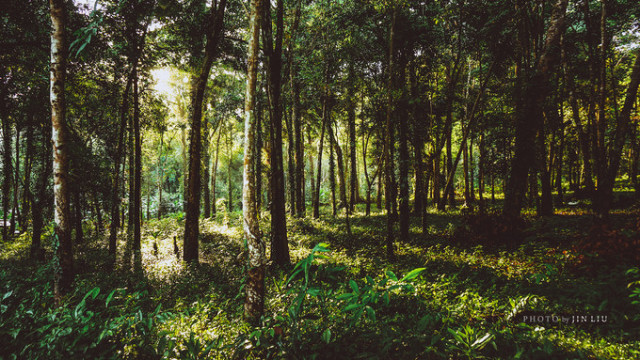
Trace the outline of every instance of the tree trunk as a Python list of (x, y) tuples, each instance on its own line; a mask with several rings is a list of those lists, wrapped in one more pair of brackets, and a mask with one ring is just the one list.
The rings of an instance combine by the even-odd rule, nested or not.
[(230, 213), (233, 212), (234, 207), (233, 204), (233, 190), (231, 178), (232, 162), (232, 158), (231, 149), (232, 151), (231, 142), (231, 137), (228, 131), (225, 135), (226, 135), (227, 154), (228, 158), (227, 171), (227, 186), (228, 196), (227, 207), (226, 211)]
[(248, 53), (248, 69), (244, 113), (244, 153), (243, 176), (243, 228), (248, 250), (248, 268), (245, 288), (246, 294), (244, 306), (244, 317), (246, 321), (255, 326), (259, 323), (264, 307), (265, 287), (264, 283), (265, 273), (265, 246), (262, 240), (259, 225), (256, 205), (255, 176), (253, 172), (255, 142), (255, 113), (254, 109), (258, 59), (259, 36), (263, 1), (259, 0), (252, 0), (250, 19), (250, 37)]
[(163, 200), (162, 196), (163, 192), (163, 182), (164, 172), (162, 158), (164, 143), (164, 136), (165, 128), (162, 126), (160, 134), (160, 150), (158, 156), (158, 194), (157, 217), (159, 221), (162, 216), (162, 211), (164, 206), (163, 204)]
[(216, 190), (217, 186), (216, 182), (217, 178), (217, 173), (219, 157), (220, 145), (220, 141), (222, 130), (222, 124), (221, 122), (217, 129), (218, 133), (216, 143), (216, 148), (215, 159), (213, 164), (213, 168), (211, 174), (211, 212), (213, 217), (215, 217), (217, 212), (216, 205)]
[[(118, 137), (118, 143), (114, 161), (114, 167), (113, 184), (111, 202), (111, 219), (109, 237), (109, 253), (112, 262), (115, 262), (117, 242), (117, 230), (120, 225), (120, 210), (121, 202), (119, 185), (121, 169), (124, 175), (124, 160), (121, 168), (119, 161), (123, 158), (124, 144), (124, 137), (126, 129), (129, 97), (129, 93), (133, 82), (133, 77), (134, 73), (133, 68), (128, 77), (123, 96), (120, 112), (120, 123)], [(124, 176), (123, 177), (123, 186), (124, 184)]]
[(396, 28), (396, 21), (398, 9), (395, 6), (392, 11), (392, 17), (391, 21), (388, 46), (389, 48), (388, 66), (387, 70), (388, 74), (388, 94), (386, 114), (385, 141), (384, 145), (385, 157), (385, 204), (387, 215), (386, 239), (387, 259), (390, 261), (395, 258), (394, 251), (394, 235), (393, 230), (395, 219), (394, 219), (396, 204), (396, 191), (394, 175), (394, 158), (393, 154), (394, 140), (394, 129), (393, 122), (394, 104), (392, 92), (393, 92), (395, 66), (394, 61), (395, 55), (394, 40)]
[(256, 206), (258, 210), (258, 217), (260, 217), (260, 211), (262, 207), (262, 173), (263, 169), (262, 156), (263, 145), (262, 112), (262, 103), (260, 100), (259, 96), (256, 96), (255, 113), (256, 113), (255, 118), (256, 123), (255, 126), (256, 131), (255, 154), (255, 166), (256, 188)]
[(138, 77), (137, 67), (134, 79), (133, 90), (134, 113), (133, 113), (134, 153), (134, 192), (132, 197), (134, 205), (133, 208), (133, 242), (134, 268), (137, 273), (141, 273), (142, 269), (141, 248), (141, 205), (142, 179), (141, 175), (142, 169), (142, 141), (140, 131), (140, 117), (139, 100)]
[(51, 43), (50, 92), (52, 131), (55, 224), (54, 226), (55, 236), (54, 247), (55, 251), (54, 270), (54, 297), (56, 305), (60, 305), (62, 296), (70, 290), (73, 280), (73, 250), (72, 246), (68, 184), (68, 133), (65, 115), (65, 93), (64, 88), (65, 84), (67, 57), (65, 33), (66, 17), (64, 0), (50, 0), (50, 14), (52, 22)]
[(542, 118), (542, 103), (549, 91), (547, 82), (556, 62), (560, 38), (564, 31), (564, 22), (568, 0), (557, 0), (554, 5), (546, 36), (544, 48), (531, 75), (525, 73), (524, 69), (519, 66), (517, 75), (520, 86), (520, 91), (517, 95), (515, 153), (512, 159), (511, 171), (505, 193), (505, 199), (503, 213), (513, 215), (519, 215), (521, 210), (526, 190), (527, 176), (536, 156), (534, 151), (535, 137)]
[(13, 186), (12, 207), (12, 212), (10, 228), (10, 233), (14, 234), (16, 230), (16, 226), (18, 223), (22, 227), (22, 220), (20, 215), (20, 211), (18, 205), (18, 200), (20, 177), (19, 178), (20, 170), (20, 140), (21, 126), (18, 124), (16, 124), (16, 135), (15, 148), (16, 156)]
[(12, 167), (12, 147), (11, 120), (7, 114), (3, 114), (2, 121), (3, 147), (3, 177), (2, 200), (3, 223), (2, 232), (2, 236), (3, 242), (7, 242), (9, 240), (9, 236), (12, 235), (9, 231), (8, 221), (13, 222), (15, 219), (8, 220), (9, 210), (10, 212), (12, 181), (14, 176)]
[(321, 176), (322, 156), (324, 135), (329, 111), (328, 106), (328, 99), (325, 97), (323, 101), (321, 133), (320, 137), (317, 158), (317, 178), (314, 195), (313, 210), (313, 217), (317, 219), (320, 215), (319, 211), (320, 203), (320, 196)]
[(352, 91), (350, 91), (348, 100), (347, 119), (348, 125), (349, 145), (350, 167), (349, 204), (347, 208), (349, 213), (353, 212), (356, 203), (359, 197), (359, 190), (357, 184), (357, 176), (356, 143), (355, 109), (356, 105), (353, 96)]
[(271, 171), (270, 182), (271, 204), (271, 259), (278, 265), (288, 264), (290, 260), (286, 230), (285, 180), (284, 176), (282, 142), (282, 105), (281, 101), (282, 67), (282, 44), (284, 32), (283, 18), (284, 12), (284, 5), (283, 0), (276, 0), (276, 29), (275, 40), (272, 36), (270, 3), (264, 3), (263, 34), (263, 39), (266, 62), (265, 67), (267, 71), (268, 97), (270, 104), (270, 134), (271, 146), (270, 159)]
[(329, 127), (329, 134), (330, 134), (329, 138), (330, 142), (329, 159), (329, 169), (330, 184), (331, 194), (332, 214), (334, 217), (337, 215), (337, 211), (336, 188), (335, 163), (335, 150), (334, 139), (332, 135), (332, 131)]
[(50, 160), (52, 156), (49, 142), (44, 140), (52, 137), (47, 128), (42, 128), (42, 150), (40, 158), (42, 162), (40, 174), (38, 176), (37, 191), (37, 200), (32, 201), (33, 205), (31, 208), (32, 212), (32, 242), (30, 250), (31, 259), (41, 260), (45, 259), (41, 244), (41, 237), (43, 225), (44, 209), (49, 204), (47, 190), (48, 180), (51, 175), (52, 163)]
[(203, 123), (202, 130), (203, 141), (202, 154), (202, 163), (203, 173), (202, 180), (203, 202), (204, 218), (211, 218), (211, 207), (209, 181), (209, 174), (210, 152), (209, 153), (210, 144), (209, 140), (210, 138), (209, 129), (210, 125), (208, 119), (205, 119)]
[(189, 170), (185, 216), (185, 230), (183, 252), (184, 261), (188, 263), (199, 263), (199, 243), (198, 239), (199, 231), (200, 197), (202, 175), (201, 170), (201, 129), (203, 100), (211, 67), (218, 53), (218, 45), (223, 35), (226, 0), (221, 0), (216, 9), (216, 1), (212, 4), (209, 16), (210, 21), (206, 35), (206, 41), (204, 59), (198, 71), (198, 75), (192, 78), (191, 90), (190, 117), (191, 127), (189, 147)]
[[(409, 239), (410, 212), (409, 201), (409, 166), (410, 162), (408, 146), (408, 110), (410, 105), (407, 98), (406, 89), (403, 89), (403, 95), (401, 99), (396, 112), (397, 116), (397, 121), (399, 125), (398, 137), (399, 143), (399, 221), (400, 239)], [(407, 70), (407, 60), (401, 55), (398, 70), (400, 74), (405, 74)], [(404, 82), (398, 82), (401, 84)]]
[(337, 129), (335, 125), (332, 129), (330, 126), (329, 128), (331, 141), (334, 151), (336, 157), (338, 170), (337, 173), (339, 184), (339, 194), (340, 198), (339, 207), (340, 208), (347, 206), (346, 183), (344, 160), (342, 149), (340, 145), (337, 140), (337, 136), (333, 133), (333, 128)]

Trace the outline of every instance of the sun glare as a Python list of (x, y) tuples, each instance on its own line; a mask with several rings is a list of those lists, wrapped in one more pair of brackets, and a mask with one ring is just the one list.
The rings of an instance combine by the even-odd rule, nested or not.
[(169, 97), (175, 94), (175, 90), (171, 83), (171, 69), (162, 67), (151, 71), (151, 75), (154, 81), (154, 90), (159, 93), (168, 97)]

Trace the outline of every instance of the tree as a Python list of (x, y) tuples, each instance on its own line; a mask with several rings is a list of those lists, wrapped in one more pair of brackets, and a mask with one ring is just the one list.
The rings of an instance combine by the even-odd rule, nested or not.
[(282, 114), (283, 116), (281, 97), (282, 73), (282, 45), (284, 33), (283, 17), (284, 5), (283, 0), (276, 0), (276, 33), (274, 39), (272, 35), (270, 2), (264, 2), (263, 31), (263, 46), (265, 54), (267, 77), (267, 91), (269, 103), (270, 133), (271, 148), (270, 155), (270, 162), (271, 166), (270, 177), (271, 205), (271, 259), (278, 265), (288, 264), (290, 260), (286, 229), (285, 190), (285, 183), (283, 163), (282, 138)]
[(257, 214), (254, 168), (255, 114), (255, 96), (257, 77), (259, 35), (262, 16), (263, 0), (252, 0), (250, 11), (247, 80), (244, 111), (244, 154), (243, 177), (243, 228), (248, 250), (248, 259), (247, 282), (245, 286), (246, 296), (244, 306), (244, 317), (251, 325), (257, 325), (263, 312), (265, 291), (264, 279), (265, 275), (265, 248), (260, 231)]
[[(535, 160), (534, 144), (536, 133), (541, 125), (543, 101), (549, 92), (548, 80), (556, 64), (560, 54), (559, 50), (560, 38), (563, 33), (568, 0), (557, 0), (553, 6), (551, 18), (545, 36), (545, 44), (540, 56), (535, 60), (535, 67), (531, 69), (531, 74), (526, 73), (521, 63), (518, 67), (518, 80), (519, 92), (516, 96), (516, 116), (515, 153), (512, 160), (510, 174), (505, 193), (504, 213), (509, 215), (520, 214), (526, 190), (529, 171)], [(525, 11), (523, 2), (519, 1), (517, 7), (521, 13)], [(519, 44), (524, 57), (528, 53), (524, 44)], [(520, 34), (525, 37), (529, 34)]]
[(50, 15), (52, 23), (51, 42), (51, 55), (50, 78), (51, 88), (50, 95), (53, 151), (54, 206), (55, 212), (55, 235), (56, 249), (55, 254), (56, 264), (54, 268), (54, 295), (56, 303), (60, 305), (61, 297), (70, 290), (73, 279), (73, 251), (71, 239), (71, 228), (68, 185), (68, 133), (65, 115), (65, 87), (67, 56), (67, 47), (65, 32), (66, 19), (65, 0), (50, 0)]
[(208, 18), (206, 37), (205, 53), (197, 75), (193, 76), (191, 84), (190, 120), (191, 126), (189, 149), (189, 167), (185, 221), (185, 229), (183, 255), (184, 261), (198, 263), (199, 259), (199, 243), (198, 239), (199, 231), (200, 199), (202, 177), (201, 172), (202, 132), (201, 128), (203, 99), (210, 71), (214, 61), (218, 54), (218, 45), (223, 35), (226, 0), (220, 0), (219, 4), (213, 1)]

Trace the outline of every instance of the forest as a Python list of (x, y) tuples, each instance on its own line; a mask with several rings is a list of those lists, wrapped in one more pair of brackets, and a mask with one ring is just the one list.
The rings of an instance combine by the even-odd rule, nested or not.
[(640, 359), (640, 2), (627, 0), (4, 0), (0, 2), (1, 237), (0, 246), (0, 359)]

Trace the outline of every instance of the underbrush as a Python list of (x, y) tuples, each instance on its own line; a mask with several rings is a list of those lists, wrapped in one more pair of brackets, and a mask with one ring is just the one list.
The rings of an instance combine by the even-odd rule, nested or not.
[[(120, 262), (112, 272), (104, 269), (103, 237), (93, 234), (79, 250), (84, 265), (75, 280), (74, 291), (63, 299), (61, 307), (53, 307), (50, 265), (27, 261), (28, 237), (16, 238), (0, 264), (0, 359), (116, 358), (121, 359), (281, 359), (402, 359), (406, 358), (427, 359), (640, 359), (640, 274), (637, 267), (601, 252), (590, 271), (575, 267), (589, 265), (578, 257), (638, 234), (631, 224), (599, 232), (567, 233), (569, 221), (559, 217), (544, 221), (505, 219), (495, 215), (433, 215), (428, 234), (420, 234), (419, 219), (412, 219), (411, 238), (396, 242), (396, 262), (390, 263), (384, 259), (383, 235), (384, 216), (353, 216), (351, 238), (346, 233), (342, 218), (291, 219), (288, 233), (294, 266), (282, 269), (274, 267), (268, 269), (264, 317), (256, 328), (242, 322), (244, 251), (237, 214), (227, 214), (225, 219), (202, 220), (201, 265), (194, 267), (184, 265), (174, 253), (174, 236), (180, 251), (182, 219), (178, 216), (146, 222), (142, 245), (142, 273), (133, 273)], [(590, 325), (573, 325), (523, 322), (522, 313), (562, 314), (606, 314), (609, 322)], [(632, 258), (622, 246), (616, 251)]]

